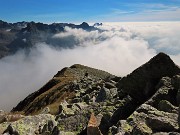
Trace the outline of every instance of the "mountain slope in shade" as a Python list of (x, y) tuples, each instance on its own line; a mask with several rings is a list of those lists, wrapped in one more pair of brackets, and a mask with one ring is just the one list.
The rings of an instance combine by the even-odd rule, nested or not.
[(179, 67), (171, 60), (169, 56), (163, 53), (159, 53), (159, 54), (151, 59), (151, 60), (135, 70), (130, 74), (126, 77), (123, 77), (122, 80), (119, 81), (118, 85), (119, 89), (121, 89), (126, 93), (133, 96), (133, 98), (135, 98), (140, 101), (138, 102), (143, 102), (153, 95), (155, 91), (155, 87), (161, 78), (166, 76), (171, 77), (179, 73), (180, 71)]

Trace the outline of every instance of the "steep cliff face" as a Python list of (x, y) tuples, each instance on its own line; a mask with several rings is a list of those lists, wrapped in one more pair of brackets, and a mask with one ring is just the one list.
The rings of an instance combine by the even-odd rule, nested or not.
[[(46, 132), (49, 135), (56, 135), (69, 133), (70, 134), (91, 135), (89, 134), (118, 135), (135, 135), (140, 134), (144, 135), (159, 134), (166, 135), (179, 134), (180, 130), (180, 114), (179, 110), (180, 96), (180, 68), (171, 60), (169, 56), (163, 53), (159, 53), (159, 54), (143, 65), (125, 77), (121, 78), (100, 70), (77, 64), (63, 69), (56, 74), (51, 80), (40, 89), (27, 97), (22, 101), (12, 110), (12, 114), (17, 113), (21, 113), (27, 115), (32, 114), (36, 116), (29, 117), (33, 122), (37, 124), (36, 118), (41, 118), (46, 120), (45, 115), (49, 116), (47, 123), (42, 120), (39, 128), (32, 128), (31, 133), (42, 135)], [(15, 122), (11, 122), (12, 125), (7, 126), (10, 123), (7, 123), (9, 114), (1, 113), (0, 115), (0, 119), (3, 124), (0, 124), (0, 130), (5, 130), (8, 134), (11, 130), (22, 133), (21, 126), (23, 122), (25, 126), (36, 127), (27, 123), (28, 116), (24, 116)], [(51, 115), (44, 114), (43, 116), (42, 113), (51, 113)], [(29, 132), (27, 129), (25, 132)]]

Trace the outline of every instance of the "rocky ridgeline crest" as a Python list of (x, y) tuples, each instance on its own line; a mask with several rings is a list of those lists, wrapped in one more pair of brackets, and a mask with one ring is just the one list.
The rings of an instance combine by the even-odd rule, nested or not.
[[(68, 134), (77, 135), (75, 134), (84, 135), (152, 135), (180, 135), (180, 113), (179, 109), (180, 99), (180, 68), (171, 60), (169, 56), (163, 53), (160, 53), (130, 74), (122, 78), (115, 76), (103, 71), (77, 64), (63, 69), (56, 74), (50, 81), (37, 91), (31, 94), (18, 104), (11, 112), (12, 116), (15, 112), (21, 113), (23, 117), (18, 120), (12, 121), (1, 121), (0, 128), (0, 132), (11, 134), (18, 134), (22, 135), (27, 134), (50, 135), (64, 135)], [(1, 113), (2, 118), (6, 116), (6, 114)]]
[(82, 24), (78, 25), (73, 24), (69, 23), (58, 23), (46, 24), (38, 22), (39, 23), (33, 22), (24, 22), (10, 23), (0, 20), (0, 58), (13, 54), (22, 49), (26, 50), (27, 52), (33, 47), (37, 46), (38, 43), (45, 43), (51, 46), (58, 48), (72, 48), (78, 44), (76, 40), (73, 38), (71, 38), (72, 42), (68, 41), (68, 43), (66, 38), (62, 38), (58, 39), (59, 38), (54, 38), (54, 35), (60, 33), (65, 32), (65, 27), (68, 27), (74, 29), (82, 29), (86, 31), (93, 31), (97, 30), (100, 31), (99, 29), (93, 26), (90, 26), (88, 23), (84, 22)]

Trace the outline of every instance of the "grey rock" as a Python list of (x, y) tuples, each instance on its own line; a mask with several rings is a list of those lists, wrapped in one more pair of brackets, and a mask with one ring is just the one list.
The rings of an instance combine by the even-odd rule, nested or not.
[(5, 112), (2, 110), (0, 110), (0, 114), (4, 114)]
[(14, 127), (10, 124), (4, 132), (3, 135), (5, 133), (9, 133), (11, 135), (19, 135), (19, 134)]
[[(133, 123), (137, 126), (139, 126), (138, 122), (139, 123), (145, 123), (147, 124), (146, 128), (149, 129), (153, 131), (163, 131), (167, 132), (172, 131), (177, 131), (179, 128), (179, 126), (177, 122), (178, 116), (176, 113), (170, 113), (162, 111), (160, 111), (153, 107), (149, 105), (145, 104), (143, 104), (129, 117), (127, 121)], [(139, 128), (143, 127), (142, 125), (141, 127), (137, 127)], [(132, 129), (135, 130), (137, 131), (137, 129)], [(147, 128), (148, 125), (149, 128)]]
[(53, 130), (51, 135), (60, 135), (60, 131), (56, 125)]
[(50, 113), (50, 111), (49, 107), (45, 107), (42, 111), (41, 114), (46, 114)]
[(138, 124), (133, 128), (132, 133), (134, 135), (151, 135), (152, 134), (152, 130), (144, 123), (140, 123)]
[(142, 112), (148, 114), (149, 111), (156, 111), (158, 110), (150, 105), (146, 104), (142, 104), (136, 111), (138, 112)]
[(165, 132), (159, 132), (152, 134), (153, 135), (169, 135), (169, 133)]
[(56, 120), (50, 120), (43, 126), (42, 131), (42, 135), (50, 135), (53, 131), (54, 129), (57, 125), (58, 124), (54, 121)]
[(176, 98), (173, 93), (176, 93), (176, 91), (173, 87), (171, 83), (171, 78), (167, 77), (163, 77), (160, 81), (158, 85), (156, 86), (157, 88), (157, 90), (153, 96), (147, 101), (146, 100), (146, 104), (148, 104), (156, 108), (158, 108), (158, 104), (161, 102), (159, 101), (166, 100), (172, 103), (172, 104), (176, 104), (176, 100), (173, 100)]
[(96, 97), (96, 102), (101, 102), (105, 101), (105, 100), (110, 98), (110, 90), (104, 87), (103, 86), (98, 94), (97, 99)]
[(48, 123), (48, 131), (51, 131), (52, 133), (52, 129), (53, 130), (56, 125), (57, 127), (57, 122), (54, 120), (49, 120)]
[(105, 83), (105, 87), (109, 89), (113, 88), (117, 88), (116, 87), (113, 83), (107, 82)]
[(117, 89), (118, 88), (111, 88), (110, 91), (112, 97), (114, 97), (118, 94)]
[(177, 123), (177, 115), (169, 114), (167, 115), (170, 117), (166, 117), (162, 114), (159, 115), (163, 115), (162, 116), (158, 116), (159, 114), (150, 114), (152, 115), (148, 115), (147, 121), (146, 119), (148, 125), (149, 125), (152, 130), (161, 131), (171, 131), (178, 130), (179, 127)]
[(6, 121), (5, 115), (4, 114), (0, 114), (0, 123), (2, 123)]
[(158, 132), (153, 134), (151, 135), (180, 135), (180, 133), (176, 132)]
[(83, 96), (82, 100), (83, 98), (84, 102), (89, 103), (91, 98), (90, 99), (90, 95), (88, 94), (84, 95), (86, 96)]
[[(38, 114), (40, 115), (31, 116), (27, 116), (17, 121), (13, 122), (11, 122), (11, 128), (10, 126), (8, 130), (12, 131), (13, 128), (13, 132), (17, 131), (19, 134), (20, 135), (24, 135), (28, 134), (29, 135), (35, 132), (36, 131), (38, 131), (39, 127), (39, 125), (44, 125), (46, 121), (53, 120), (56, 118), (52, 115), (48, 114)], [(9, 127), (9, 122), (5, 122), (5, 123), (2, 124), (4, 125), (0, 124), (0, 129), (5, 127), (7, 130), (8, 125)]]
[(177, 113), (178, 111), (178, 107), (173, 106), (169, 101), (165, 100), (161, 100), (158, 105), (158, 109), (161, 111), (172, 113)]
[(115, 134), (118, 132), (118, 128), (116, 126), (112, 126), (111, 128), (110, 126), (110, 133), (114, 135)]
[(72, 103), (76, 103), (81, 102), (81, 99), (77, 97), (73, 99), (72, 98)]
[(170, 132), (169, 135), (180, 135), (180, 133), (176, 132)]
[(173, 75), (172, 82), (175, 89), (180, 89), (180, 75), (175, 75), (174, 77)]
[(176, 97), (177, 104), (180, 104), (180, 75), (177, 75), (172, 78), (172, 83), (175, 89), (178, 91)]
[(176, 100), (177, 104), (180, 104), (180, 89), (178, 89), (177, 96), (176, 95)]
[(45, 124), (42, 129), (42, 134), (46, 133), (47, 131), (48, 133), (48, 124)]

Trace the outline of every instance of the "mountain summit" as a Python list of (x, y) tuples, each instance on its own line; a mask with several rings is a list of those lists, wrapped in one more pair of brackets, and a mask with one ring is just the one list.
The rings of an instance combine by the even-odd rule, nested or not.
[(159, 53), (159, 54), (152, 58), (151, 60), (135, 70), (130, 74), (128, 76), (124, 77), (120, 80), (118, 84), (119, 88), (123, 90), (123, 92), (127, 93), (135, 98), (140, 102), (144, 102), (145, 100), (153, 95), (155, 91), (155, 87), (161, 78), (166, 76), (171, 77), (179, 73), (180, 71), (178, 66), (171, 60), (169, 56), (164, 53)]

